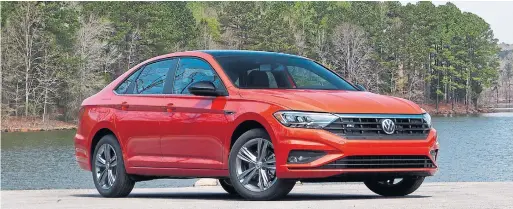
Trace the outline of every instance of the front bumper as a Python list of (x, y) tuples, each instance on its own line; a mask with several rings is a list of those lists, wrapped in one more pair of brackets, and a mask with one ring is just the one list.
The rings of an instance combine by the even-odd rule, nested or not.
[[(275, 150), (277, 162), (277, 177), (282, 178), (304, 179), (313, 178), (324, 178), (340, 176), (347, 176), (351, 174), (363, 175), (366, 174), (385, 175), (389, 174), (398, 176), (418, 174), (420, 176), (428, 176), (433, 175), (437, 172), (438, 168), (436, 161), (430, 154), (430, 150), (438, 150), (437, 135), (436, 130), (432, 129), (426, 139), (420, 140), (409, 140), (405, 139), (397, 140), (365, 140), (347, 139), (323, 130), (295, 128), (282, 127), (276, 131)], [(350, 156), (427, 156), (433, 163), (433, 167), (425, 168), (362, 168), (330, 169), (322, 168), (322, 166), (334, 161)], [(326, 155), (309, 163), (303, 164), (291, 164), (287, 163), (288, 154), (292, 150), (311, 150), (324, 151)]]

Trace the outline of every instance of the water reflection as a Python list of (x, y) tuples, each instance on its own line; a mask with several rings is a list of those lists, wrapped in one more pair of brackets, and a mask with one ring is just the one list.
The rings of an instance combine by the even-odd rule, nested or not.
[(433, 118), (433, 123), (438, 132), (441, 151), (438, 159), (440, 170), (436, 176), (427, 180), (430, 181), (513, 181), (513, 113), (489, 113), (477, 116), (455, 117), (443, 117)]
[[(433, 124), (438, 131), (441, 150), (439, 157), (440, 172), (434, 177), (430, 177), (427, 181), (513, 181), (513, 113), (491, 113), (478, 116), (454, 117), (433, 117)], [(2, 153), (1, 189), (37, 189), (60, 188), (94, 188), (90, 172), (83, 171), (75, 164), (73, 141), (74, 131), (51, 131), (47, 132), (17, 133), (2, 133), (1, 145)], [(137, 183), (135, 187), (164, 187), (191, 186), (195, 180), (155, 180)]]
[[(75, 131), (50, 131), (46, 132), (12, 133), (2, 133), (1, 146), (2, 151), (1, 172), (1, 190), (22, 189), (83, 188), (94, 188), (91, 173), (80, 169), (75, 161), (73, 139)], [(191, 186), (196, 180), (174, 180), (163, 179), (151, 181), (136, 183), (136, 187), (174, 187)]]

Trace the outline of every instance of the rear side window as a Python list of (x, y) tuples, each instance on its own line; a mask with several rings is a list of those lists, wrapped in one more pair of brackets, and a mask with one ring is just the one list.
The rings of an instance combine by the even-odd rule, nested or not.
[(188, 87), (192, 84), (199, 81), (208, 81), (212, 82), (217, 89), (224, 89), (221, 83), (220, 79), (208, 63), (200, 59), (192, 58), (181, 58), (179, 66), (175, 73), (173, 89), (173, 94), (189, 94)]
[(172, 67), (176, 66), (176, 59), (171, 60), (166, 60), (155, 62), (144, 67), (142, 71), (135, 82), (134, 93), (137, 94), (163, 94), (166, 83), (168, 73)]
[(178, 62), (178, 59), (167, 59), (151, 63), (138, 69), (136, 72), (131, 75), (116, 88), (115, 92), (119, 94), (162, 94), (166, 92), (171, 90), (172, 79), (169, 75), (171, 71), (175, 68)]
[[(126, 94), (131, 84), (133, 85), (138, 75), (141, 71), (141, 69), (138, 69), (136, 72), (131, 75), (120, 85), (115, 89), (115, 92), (119, 94)], [(132, 92), (131, 90), (130, 92)]]

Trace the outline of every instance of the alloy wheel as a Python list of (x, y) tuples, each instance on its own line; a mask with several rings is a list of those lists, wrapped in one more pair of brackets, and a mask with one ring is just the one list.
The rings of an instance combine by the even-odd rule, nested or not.
[(95, 162), (96, 180), (102, 189), (109, 189), (113, 186), (115, 181), (117, 177), (117, 168), (116, 170), (118, 160), (116, 152), (114, 148), (109, 144), (103, 144), (99, 149), (96, 158)]
[(237, 154), (236, 165), (237, 178), (242, 185), (247, 189), (254, 192), (261, 192), (266, 190), (276, 183), (276, 163), (273, 144), (269, 140), (261, 138), (257, 138), (250, 140), (243, 145)]

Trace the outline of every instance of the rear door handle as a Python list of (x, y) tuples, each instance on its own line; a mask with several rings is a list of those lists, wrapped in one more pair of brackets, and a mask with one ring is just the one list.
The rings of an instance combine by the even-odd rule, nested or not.
[(121, 110), (128, 110), (129, 106), (127, 102), (122, 102), (121, 105)]
[(166, 111), (169, 112), (173, 112), (174, 107), (172, 106), (175, 104), (171, 103), (168, 103), (166, 106)]

